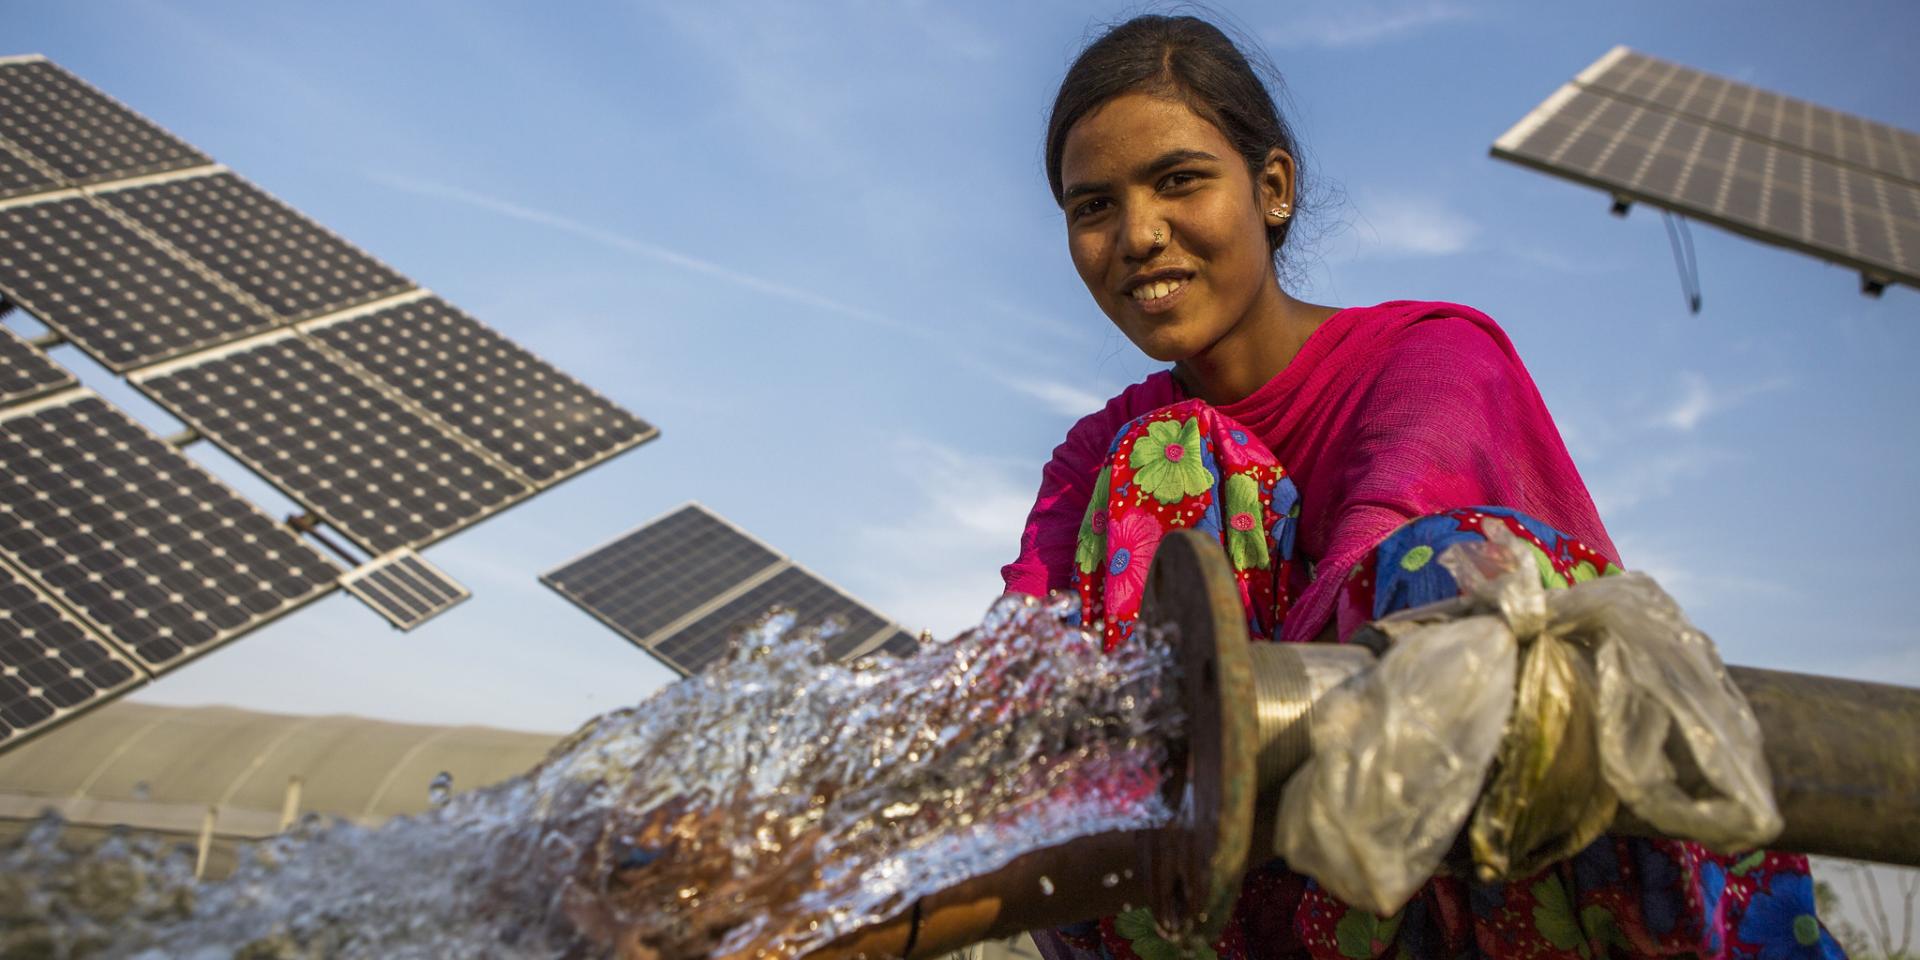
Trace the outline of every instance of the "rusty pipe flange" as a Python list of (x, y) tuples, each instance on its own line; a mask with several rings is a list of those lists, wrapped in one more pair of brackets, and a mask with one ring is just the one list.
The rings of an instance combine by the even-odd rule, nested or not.
[(1253, 674), (1243, 610), (1235, 580), (1217, 540), (1191, 530), (1171, 532), (1161, 540), (1148, 575), (1139, 621), (1143, 628), (1168, 631), (1180, 668), (1180, 699), (1187, 711), (1187, 739), (1172, 746), (1167, 798), (1176, 815), (1170, 827), (1144, 835), (1142, 854), (1149, 903), (1156, 918), (1173, 932), (1213, 938), (1230, 916), (1250, 854), (1257, 787), (1256, 762), (1258, 743)]

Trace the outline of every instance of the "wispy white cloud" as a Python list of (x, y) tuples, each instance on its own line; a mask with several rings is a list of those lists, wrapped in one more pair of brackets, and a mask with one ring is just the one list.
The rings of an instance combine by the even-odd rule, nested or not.
[(1689, 446), (1683, 448), (1636, 456), (1608, 458), (1605, 466), (1589, 477), (1589, 490), (1602, 517), (1616, 516), (1649, 501), (1670, 496), (1683, 481), (1702, 476), (1718, 465), (1733, 459), (1729, 454), (1701, 446)]
[(1437, 198), (1407, 193), (1386, 193), (1369, 196), (1358, 212), (1360, 225), (1356, 232), (1357, 256), (1420, 257), (1453, 255), (1469, 249), (1480, 230), (1479, 224)]
[(1029, 475), (1030, 466), (971, 455), (950, 447), (921, 440), (905, 440), (887, 461), (900, 464), (903, 475), (917, 488), (919, 507), (904, 515), (878, 518), (855, 530), (853, 540), (861, 556), (885, 559), (872, 565), (862, 588), (876, 606), (912, 629), (928, 629), (944, 637), (974, 624), (1003, 589), (997, 569), (1014, 557), (1037, 484), (1037, 475)]
[(1050, 411), (1065, 417), (1079, 418), (1100, 409), (1106, 402), (1107, 394), (1088, 390), (1058, 381), (1029, 379), (1004, 376), (1000, 378), (1003, 384), (1016, 391), (1039, 400)]
[(1725, 386), (1715, 386), (1703, 375), (1694, 371), (1684, 371), (1682, 375), (1682, 391), (1673, 404), (1660, 412), (1654, 419), (1654, 423), (1681, 433), (1691, 433), (1709, 416), (1729, 410), (1756, 396), (1787, 387), (1791, 382), (1788, 378), (1778, 377), (1754, 383)]
[(1359, 47), (1411, 36), (1429, 27), (1474, 18), (1476, 12), (1466, 5), (1448, 0), (1335, 0), (1290, 10), (1284, 25), (1263, 31), (1263, 38), (1271, 45), (1283, 48), (1314, 47), (1336, 49)]
[(558, 230), (620, 251), (714, 278), (734, 286), (771, 296), (799, 305), (814, 308), (849, 319), (925, 337), (923, 330), (876, 311), (741, 270), (573, 218), (483, 194), (446, 183), (373, 171), (367, 175), (377, 183), (403, 192), (445, 200)]

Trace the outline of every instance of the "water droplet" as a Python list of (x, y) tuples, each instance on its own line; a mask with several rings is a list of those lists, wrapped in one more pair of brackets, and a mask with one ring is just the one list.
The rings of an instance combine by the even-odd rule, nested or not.
[(150, 799), (151, 795), (151, 788), (149, 783), (143, 779), (134, 783), (130, 791), (132, 800), (141, 801), (146, 801)]
[(443, 771), (434, 776), (429, 785), (429, 799), (431, 804), (436, 807), (444, 805), (451, 796), (453, 779), (449, 772)]
[(1103, 887), (1110, 888), (1117, 886), (1120, 882), (1120, 876), (1114, 873), (1109, 873), (1102, 877), (1101, 883)]
[(1039, 880), (1039, 885), (1043, 894), (1049, 896), (1053, 895), (1055, 891), (1055, 886), (1049, 877), (1043, 875)]

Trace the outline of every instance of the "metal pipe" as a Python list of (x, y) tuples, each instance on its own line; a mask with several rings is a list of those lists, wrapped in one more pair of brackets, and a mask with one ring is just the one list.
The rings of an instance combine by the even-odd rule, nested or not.
[[(1149, 576), (1141, 621), (1171, 632), (1184, 665), (1182, 695), (1190, 718), (1187, 742), (1174, 750), (1176, 770), (1169, 787), (1188, 796), (1173, 826), (1161, 830), (1083, 838), (1020, 857), (1003, 869), (926, 898), (905, 913), (815, 953), (828, 958), (930, 957), (985, 940), (1107, 915), (1129, 904), (1153, 906), (1156, 917), (1205, 933), (1225, 920), (1247, 862), (1269, 857), (1278, 790), (1313, 751), (1313, 705), (1332, 688), (1371, 667), (1376, 655), (1366, 644), (1248, 644), (1234, 578), (1213, 540), (1181, 530), (1162, 540)], [(1784, 829), (1772, 848), (1920, 867), (1920, 689), (1731, 666), (1728, 674), (1749, 700), (1760, 723)], [(1395, 616), (1420, 620), (1456, 616), (1466, 609), (1456, 601)], [(1614, 832), (1656, 835), (1649, 827), (1623, 814)], [(1126, 878), (1112, 888), (1098, 884), (1109, 873)], [(1055, 893), (1042, 894), (1041, 876)]]

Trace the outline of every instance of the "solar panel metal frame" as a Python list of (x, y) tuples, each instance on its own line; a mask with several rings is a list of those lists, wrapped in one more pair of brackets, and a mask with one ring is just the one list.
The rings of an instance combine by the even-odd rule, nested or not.
[[(288, 324), (327, 316), (365, 304), (387, 300), (420, 288), (412, 279), (253, 181), (223, 165), (213, 164), (159, 175), (101, 183), (89, 188), (88, 193), (133, 224), (238, 292), (244, 293), (279, 323)], [(165, 225), (153, 225), (129, 208), (131, 191), (197, 180), (212, 181), (224, 177), (281, 209), (325, 240), (338, 245), (336, 252), (357, 256), (391, 275), (397, 282), (348, 299), (283, 313), (266, 296), (252, 289), (247, 277), (230, 276), (221, 266), (175, 240)]]
[[(298, 327), (302, 333), (322, 343), (362, 371), (366, 377), (386, 385), (394, 392), (405, 395), (417, 405), (428, 409), (454, 430), (493, 454), (494, 458), (513, 470), (515, 475), (539, 491), (543, 491), (658, 437), (660, 428), (626, 409), (521, 344), (424, 287), (411, 291), (300, 323)], [(427, 407), (426, 401), (412, 395), (407, 384), (395, 382), (328, 337), (326, 330), (368, 320), (378, 314), (419, 304), (429, 300), (435, 301), (447, 310), (489, 332), (506, 344), (548, 368), (552, 373), (575, 388), (646, 427), (631, 438), (591, 457), (568, 460), (570, 465), (543, 478), (533, 476), (510, 460), (505, 452), (494, 450), (487, 440), (462, 427), (460, 423)]]
[[(472, 592), (409, 547), (388, 553), (355, 569), (341, 579), (342, 586), (402, 632), (409, 631), (470, 598)], [(399, 582), (391, 585), (375, 580), (406, 564), (417, 566), (436, 579), (429, 586), (445, 585), (451, 588), (449, 598), (422, 598), (418, 585), (405, 582), (405, 578), (395, 577)], [(396, 616), (397, 601), (424, 608), (416, 615)], [(405, 596), (395, 594), (395, 590), (406, 590)]]
[[(6, 282), (6, 276), (0, 273), (0, 295), (63, 337), (109, 370), (121, 374), (280, 328), (284, 324), (271, 311), (197, 261), (110, 206), (95, 201), (86, 189), (68, 188), (0, 201), (0, 212), (77, 200), (97, 215), (130, 233), (181, 272), (207, 285), (215, 293), (230, 299), (236, 309), (256, 316), (260, 323), (219, 335), (193, 340), (160, 351), (121, 357), (109, 352), (107, 342), (69, 322), (69, 318), (35, 296), (27, 295)], [(187, 170), (141, 178), (133, 184), (197, 175), (199, 170)], [(109, 324), (96, 324), (96, 328), (110, 328)]]
[[(4, 325), (0, 325), (0, 408), (79, 385), (73, 373), (60, 365), (44, 352)], [(9, 389), (7, 385), (16, 370), (20, 371), (20, 380), (24, 385), (17, 389)], [(50, 372), (54, 379), (45, 379)]]
[[(1920, 249), (1907, 250), (1899, 238), (1902, 226), (1885, 186), (1912, 190), (1910, 203), (1920, 204), (1920, 186), (1849, 162), (1843, 157), (1822, 154), (1659, 105), (1655, 102), (1587, 84), (1590, 79), (1602, 75), (1616, 61), (1626, 56), (1639, 56), (1653, 63), (1669, 63), (1617, 46), (1570, 82), (1563, 85), (1496, 140), (1489, 152), (1494, 157), (1605, 191), (1618, 200), (1644, 203), (1714, 225), (1767, 244), (1809, 255), (1859, 272), (1867, 284), (1899, 282), (1920, 289)], [(1677, 122), (1703, 128), (1695, 155), (1713, 133), (1793, 157), (1806, 171), (1792, 191), (1802, 197), (1803, 209), (1815, 205), (1815, 194), (1802, 188), (1813, 181), (1817, 163), (1838, 169), (1841, 186), (1831, 197), (1844, 220), (1842, 229), (1851, 232), (1855, 206), (1845, 195), (1849, 174), (1879, 182), (1866, 184), (1882, 199), (1890, 254), (1903, 262), (1877, 262), (1856, 254), (1861, 244), (1856, 240), (1853, 250), (1810, 242), (1765, 225), (1764, 218), (1758, 225), (1675, 195), (1658, 192), (1627, 180), (1605, 177), (1525, 152), (1529, 139), (1581, 97), (1604, 98), (1634, 110), (1665, 120), (1669, 131)], [(1659, 156), (1661, 142), (1646, 151), (1637, 171), (1644, 174)], [(1627, 139), (1629, 123), (1613, 131), (1613, 146)], [(1558, 150), (1563, 153), (1583, 134), (1575, 133)], [(1693, 173), (1689, 166), (1676, 182), (1686, 184)], [(1735, 88), (1759, 89), (1717, 77)], [(1731, 180), (1741, 175), (1729, 165), (1726, 176)], [(1604, 165), (1610, 155), (1595, 160), (1594, 167)], [(1850, 116), (1839, 111), (1818, 108), (1833, 115)], [(1803, 226), (1810, 236), (1814, 227), (1810, 221)], [(1920, 232), (1920, 218), (1910, 226)], [(1689, 71), (1699, 76), (1714, 77), (1701, 71)], [(1868, 210), (1878, 220), (1882, 211)]]
[(52, 162), (36, 153), (30, 144), (14, 139), (8, 139), (22, 155), (32, 158), (64, 185), (82, 185), (129, 178), (208, 164), (211, 160), (194, 146), (144, 115), (41, 54), (0, 56), (0, 69), (31, 65), (44, 65), (108, 106), (121, 112), (136, 125), (143, 125), (162, 138), (173, 141), (183, 152), (179, 161), (132, 167), (116, 167), (104, 174), (80, 177), (70, 177)]
[[(565, 561), (540, 575), (541, 582), (583, 611), (683, 676), (691, 676), (698, 668), (690, 669), (687, 664), (660, 649), (662, 644), (714, 614), (767, 581), (787, 571), (797, 571), (879, 620), (883, 626), (848, 647), (840, 659), (851, 660), (866, 656), (893, 639), (894, 633), (912, 633), (835, 583), (813, 571), (698, 501), (687, 501)], [(698, 603), (693, 608), (641, 637), (614, 618), (604, 606), (589, 602), (559, 579), (561, 572), (610, 549), (632, 537), (690, 509), (718, 522), (774, 557), (771, 562)], [(742, 620), (728, 626), (742, 626), (748, 621)]]
[[(417, 548), (442, 540), (533, 496), (538, 491), (515, 472), (432, 415), (376, 379), (366, 377), (358, 366), (323, 344), (301, 334), (296, 328), (286, 327), (138, 369), (128, 379), (142, 393), (310, 512), (369, 552), (379, 555), (403, 546)], [(436, 528), (429, 534), (401, 544), (372, 539), (302, 490), (285, 481), (278, 470), (259, 460), (223, 431), (175, 403), (152, 385), (151, 381), (232, 355), (292, 339), (318, 352), (341, 368), (345, 374), (418, 418), (424, 427), (485, 462), (521, 489), (448, 527)]]
[[(152, 675), (138, 660), (125, 653), (114, 643), (64, 605), (33, 577), (13, 564), (9, 558), (0, 552), (0, 577), (30, 594), (30, 599), (42, 604), (59, 620), (77, 631), (80, 639), (95, 645), (104, 653), (105, 659), (124, 666), (130, 675), (123, 680), (106, 686), (91, 685), (95, 694), (80, 703), (63, 707), (51, 704), (52, 712), (46, 718), (8, 733), (0, 729), (0, 753), (148, 682)], [(11, 638), (0, 638), (0, 643), (8, 642)], [(5, 661), (0, 661), (0, 668), (6, 667)]]
[(286, 536), (285, 548), (303, 552), (316, 567), (328, 575), (305, 595), (285, 598), (286, 602), (269, 614), (253, 618), (240, 627), (217, 630), (207, 641), (184, 649), (180, 655), (157, 661), (149, 658), (90, 613), (84, 604), (72, 602), (58, 589), (47, 583), (33, 565), (11, 556), (0, 546), (0, 557), (12, 563), (79, 620), (106, 638), (154, 677), (192, 661), (325, 596), (337, 589), (341, 570), (292, 531), (275, 522), (258, 507), (137, 420), (90, 389), (81, 387), (0, 410), (0, 422), (32, 415), (47, 409), (92, 400), (123, 420), (135, 432), (178, 459), (172, 468), (196, 472), (205, 482), (230, 494), (233, 502), (253, 511), (266, 521), (267, 527)]

